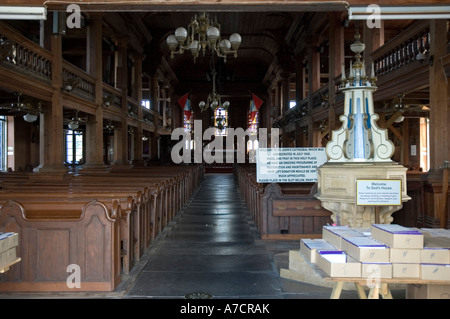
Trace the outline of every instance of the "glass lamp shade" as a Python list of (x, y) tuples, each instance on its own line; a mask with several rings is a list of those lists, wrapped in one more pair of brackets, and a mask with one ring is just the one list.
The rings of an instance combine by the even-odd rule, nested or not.
[(242, 40), (241, 36), (237, 33), (233, 33), (232, 35), (231, 33), (230, 40), (231, 46), (233, 49), (234, 50), (238, 49), (242, 41)]
[(70, 122), (68, 125), (69, 129), (73, 130), (78, 128), (80, 126), (75, 122)]
[(186, 39), (188, 34), (186, 29), (182, 27), (180, 27), (175, 30), (175, 37), (177, 41), (181, 44), (183, 44)]
[(229, 101), (225, 101), (222, 106), (224, 106), (222, 107), (226, 109), (230, 106), (230, 102)]
[(199, 106), (202, 110), (204, 108), (206, 103), (204, 101), (200, 101), (202, 102), (199, 102)]
[(196, 56), (200, 49), (199, 42), (196, 40), (195, 40), (190, 44), (189, 49), (194, 56)]
[(219, 104), (217, 100), (215, 100), (211, 102), (211, 106), (213, 109), (217, 108), (217, 107)]
[(33, 122), (37, 120), (37, 116), (36, 114), (32, 114), (28, 113), (29, 114), (25, 114), (23, 117), (23, 119), (27, 122)]
[(228, 52), (231, 48), (231, 44), (229, 40), (225, 39), (223, 39), (219, 44), (219, 46), (220, 50), (224, 53)]
[(358, 40), (351, 44), (350, 47), (351, 51), (355, 53), (361, 53), (365, 48), (365, 44)]
[(177, 37), (176, 39), (175, 35), (169, 35), (166, 40), (167, 45), (168, 45), (170, 50), (175, 50), (178, 44)]
[(218, 28), (216, 27), (209, 27), (207, 30), (207, 36), (210, 43), (214, 44), (220, 36), (220, 32)]

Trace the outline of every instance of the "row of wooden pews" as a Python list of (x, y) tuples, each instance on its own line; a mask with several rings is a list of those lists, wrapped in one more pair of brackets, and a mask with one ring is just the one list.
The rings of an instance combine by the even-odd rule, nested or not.
[(321, 237), (322, 226), (331, 223), (331, 213), (322, 207), (320, 201), (313, 196), (317, 191), (317, 187), (316, 183), (257, 183), (256, 169), (255, 165), (249, 164), (237, 165), (234, 172), (239, 188), (248, 207), (262, 239), (288, 239), (311, 238)]
[(121, 275), (129, 273), (151, 243), (189, 199), (203, 178), (203, 167), (199, 165), (182, 165), (180, 166), (152, 166), (136, 168), (113, 169), (108, 173), (85, 173), (81, 170), (75, 174), (67, 174), (59, 176), (28, 173), (3, 173), (0, 177), (0, 232), (17, 232), (19, 236), (18, 254), (21, 258), (21, 262), (11, 268), (9, 272), (0, 276), (0, 292), (92, 291), (113, 291), (121, 281)]

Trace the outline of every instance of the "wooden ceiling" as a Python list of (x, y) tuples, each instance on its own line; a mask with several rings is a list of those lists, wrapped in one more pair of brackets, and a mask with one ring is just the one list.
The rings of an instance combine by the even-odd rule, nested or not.
[[(261, 83), (267, 71), (280, 52), (289, 51), (286, 47), (286, 38), (293, 23), (301, 18), (305, 14), (298, 12), (289, 13), (283, 12), (215, 12), (210, 14), (211, 19), (216, 17), (221, 25), (223, 38), (228, 38), (231, 33), (238, 32), (242, 38), (242, 43), (239, 49), (237, 58), (229, 56), (225, 64), (222, 59), (214, 58), (222, 81), (233, 81)], [(160, 56), (165, 59), (180, 83), (191, 82), (201, 82), (207, 79), (206, 74), (211, 70), (212, 57), (210, 53), (200, 57), (194, 62), (190, 52), (186, 52), (182, 55), (176, 55), (172, 60), (166, 41), (167, 36), (174, 33), (175, 29), (181, 26), (186, 27), (196, 12), (178, 12), (172, 13), (167, 12), (163, 13), (148, 13), (143, 17), (143, 21), (153, 38), (151, 46), (145, 49), (159, 52)]]

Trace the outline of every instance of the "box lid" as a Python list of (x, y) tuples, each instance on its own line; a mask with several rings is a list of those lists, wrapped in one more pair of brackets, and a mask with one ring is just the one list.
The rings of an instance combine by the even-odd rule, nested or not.
[(379, 242), (370, 237), (347, 237), (343, 239), (345, 240), (351, 244), (356, 246), (359, 247), (375, 248), (384, 249), (388, 247), (386, 245)]
[(418, 235), (423, 235), (419, 230), (411, 228), (408, 228), (400, 225), (394, 224), (372, 224), (373, 227), (377, 228), (389, 233), (396, 234)]

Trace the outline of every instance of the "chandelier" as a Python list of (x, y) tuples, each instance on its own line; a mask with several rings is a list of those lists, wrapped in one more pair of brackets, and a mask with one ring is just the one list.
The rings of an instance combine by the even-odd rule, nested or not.
[(211, 64), (212, 68), (211, 68), (213, 87), (212, 86), (212, 91), (208, 96), (206, 102), (204, 101), (199, 102), (199, 106), (202, 113), (203, 112), (209, 108), (210, 108), (214, 111), (219, 107), (223, 108), (223, 109), (227, 110), (230, 105), (230, 101), (224, 101), (222, 104), (220, 93), (219, 95), (216, 91), (216, 77), (217, 73), (215, 69), (214, 60), (214, 55), (211, 60)]
[(234, 55), (235, 59), (237, 56), (237, 51), (241, 43), (241, 36), (237, 33), (231, 34), (229, 39), (222, 39), (221, 34), (221, 27), (215, 17), (212, 21), (207, 13), (202, 13), (198, 18), (196, 14), (189, 24), (187, 28), (180, 27), (175, 30), (175, 34), (169, 35), (166, 40), (166, 41), (171, 52), (171, 58), (174, 58), (174, 54), (183, 54), (185, 50), (189, 50), (192, 54), (194, 58), (194, 64), (199, 54), (201, 50), (204, 57), (207, 49), (218, 56), (224, 58), (225, 62), (228, 55)]

